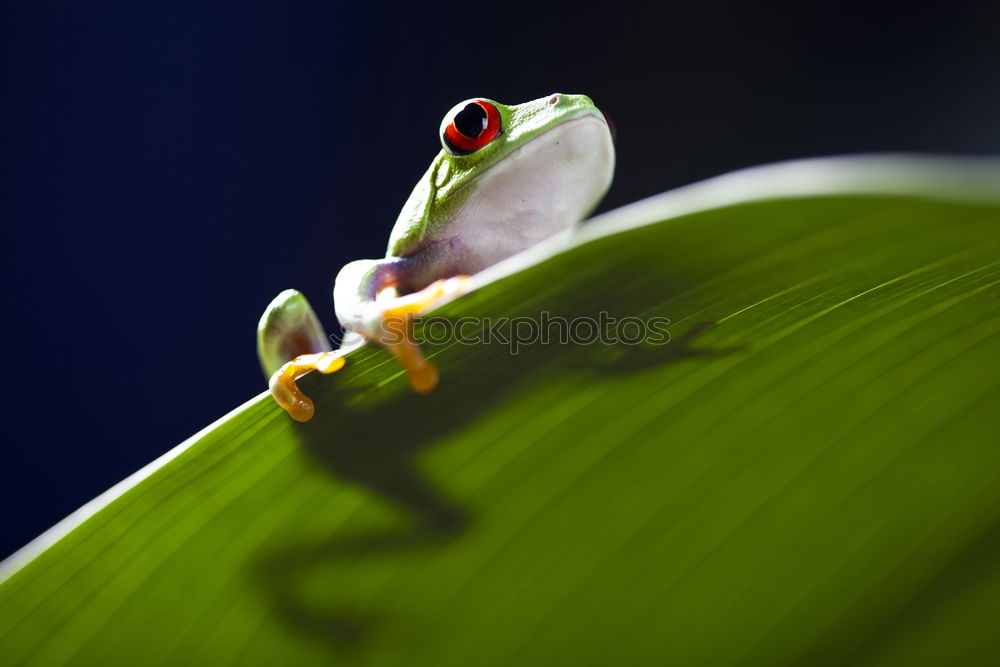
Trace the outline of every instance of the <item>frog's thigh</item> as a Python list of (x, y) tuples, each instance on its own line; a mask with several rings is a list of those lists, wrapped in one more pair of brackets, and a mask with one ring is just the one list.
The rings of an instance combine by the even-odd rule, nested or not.
[(269, 377), (286, 362), (300, 355), (327, 351), (331, 349), (322, 327), (311, 306), (304, 296), (296, 290), (288, 289), (280, 293), (268, 306), (258, 323), (257, 336), (258, 358), (265, 376)]

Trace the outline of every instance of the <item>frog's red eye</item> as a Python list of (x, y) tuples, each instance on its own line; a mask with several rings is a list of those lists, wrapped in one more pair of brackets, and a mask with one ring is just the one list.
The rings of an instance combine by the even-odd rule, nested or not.
[(454, 155), (463, 155), (471, 153), (481, 148), (497, 137), (501, 132), (500, 114), (495, 105), (485, 100), (472, 100), (463, 106), (457, 107), (450, 120), (444, 127), (442, 139), (446, 150)]

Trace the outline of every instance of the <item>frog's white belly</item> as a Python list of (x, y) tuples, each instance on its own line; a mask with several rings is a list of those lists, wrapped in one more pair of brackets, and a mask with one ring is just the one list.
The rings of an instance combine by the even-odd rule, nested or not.
[(567, 121), (529, 141), (492, 167), (468, 186), (476, 188), (452, 220), (442, 228), (447, 230), (445, 237), (429, 239), (434, 243), (447, 243), (453, 256), (452, 269), (467, 273), (475, 273), (574, 225), (593, 209), (611, 184), (614, 165), (614, 150), (609, 129), (603, 118), (588, 114)]

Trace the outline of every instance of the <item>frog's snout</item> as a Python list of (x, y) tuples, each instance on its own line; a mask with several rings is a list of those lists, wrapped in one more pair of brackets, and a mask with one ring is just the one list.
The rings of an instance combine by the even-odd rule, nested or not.
[(602, 116), (607, 125), (613, 143), (617, 143), (617, 128), (611, 117), (605, 112), (597, 108), (593, 101), (589, 96), (580, 94), (573, 94), (553, 93), (546, 100), (548, 105), (553, 106), (570, 106), (580, 108), (591, 108), (598, 112), (596, 115)]

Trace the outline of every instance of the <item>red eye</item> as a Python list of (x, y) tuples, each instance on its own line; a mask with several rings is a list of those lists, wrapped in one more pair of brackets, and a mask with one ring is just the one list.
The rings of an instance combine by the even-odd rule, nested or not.
[(463, 155), (471, 153), (481, 148), (497, 137), (501, 131), (500, 114), (496, 107), (488, 101), (479, 99), (468, 102), (453, 115), (451, 122), (446, 125), (443, 132), (443, 142), (446, 149), (454, 155)]

